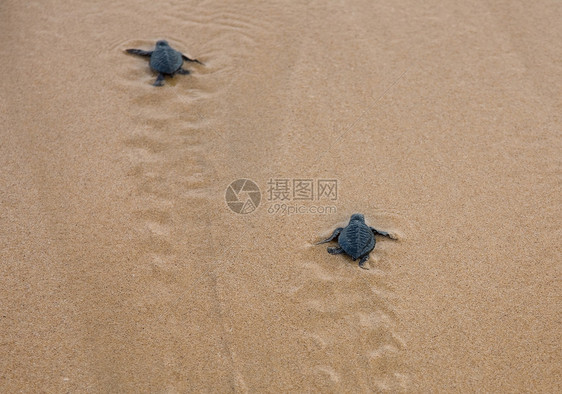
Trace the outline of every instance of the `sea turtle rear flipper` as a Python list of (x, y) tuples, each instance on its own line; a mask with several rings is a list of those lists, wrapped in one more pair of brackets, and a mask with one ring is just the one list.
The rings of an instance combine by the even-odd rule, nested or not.
[(131, 54), (142, 56), (149, 57), (152, 55), (153, 51), (146, 51), (138, 49), (128, 49), (125, 51)]
[(369, 260), (369, 256), (367, 253), (367, 255), (362, 257), (359, 262), (359, 267), (363, 269), (368, 270), (370, 269), (369, 265), (367, 262), (368, 258)]
[(182, 68), (181, 68), (176, 72), (179, 74), (183, 75), (187, 75), (191, 73), (189, 70), (186, 70)]
[(164, 84), (164, 74), (160, 73), (159, 74), (157, 78), (153, 84), (153, 86), (163, 86)]
[(344, 250), (342, 248), (336, 247), (328, 247), (327, 249), (328, 253), (333, 255), (340, 254), (344, 253)]
[(330, 237), (324, 240), (317, 243), (315, 244), (317, 245), (329, 242), (337, 238), (343, 229), (344, 228), (336, 228)]
[(205, 64), (196, 59), (192, 59), (183, 54), (182, 55), (183, 60), (191, 62), (195, 62), (200, 64), (203, 65)]

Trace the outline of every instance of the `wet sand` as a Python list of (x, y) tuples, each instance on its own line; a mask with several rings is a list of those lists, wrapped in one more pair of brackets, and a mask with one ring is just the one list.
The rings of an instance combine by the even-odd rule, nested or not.
[[(101, 2), (79, 4), (50, 0), (30, 3), (4, 2), (0, 7), (2, 42), (0, 181), (0, 391), (5, 392), (370, 392), (561, 392), (560, 291), (562, 24), (560, 2), (403, 2), (346, 1), (280, 4), (213, 2)], [(344, 255), (333, 256), (315, 244), (356, 212), (364, 213), (370, 225), (397, 234), (399, 241), (378, 238), (368, 272)], [(150, 49), (160, 37), (185, 54), (203, 61), (205, 66), (186, 64), (193, 74), (167, 79), (164, 87), (156, 89), (146, 60), (123, 53), (126, 48)], [(274, 201), (268, 181), (285, 180), (337, 180), (337, 199)], [(254, 181), (261, 190), (261, 204), (250, 214), (235, 214), (225, 203), (225, 189), (240, 177)], [(282, 203), (303, 208), (335, 206), (337, 212), (286, 214), (273, 212)]]

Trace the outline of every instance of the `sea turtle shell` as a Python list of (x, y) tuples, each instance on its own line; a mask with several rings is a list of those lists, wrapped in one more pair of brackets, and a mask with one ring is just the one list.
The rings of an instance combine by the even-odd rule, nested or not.
[(355, 260), (370, 253), (375, 248), (375, 238), (372, 229), (368, 226), (365, 223), (363, 215), (356, 214), (351, 217), (349, 224), (341, 231), (338, 240), (339, 246), (349, 255)]
[(150, 67), (154, 70), (160, 73), (172, 75), (180, 69), (183, 63), (182, 54), (169, 46), (168, 42), (164, 40), (161, 40), (156, 43), (156, 46), (150, 58)]

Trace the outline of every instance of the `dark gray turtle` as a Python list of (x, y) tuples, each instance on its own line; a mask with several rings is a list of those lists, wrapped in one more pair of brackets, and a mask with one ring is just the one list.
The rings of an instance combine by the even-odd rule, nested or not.
[(175, 73), (182, 74), (188, 74), (191, 72), (182, 68), (184, 60), (190, 62), (195, 62), (204, 65), (199, 60), (192, 59), (170, 47), (167, 41), (163, 40), (157, 41), (155, 49), (152, 51), (146, 51), (138, 49), (127, 49), (126, 52), (137, 55), (146, 57), (150, 57), (150, 67), (159, 74), (153, 85), (156, 86), (162, 86), (164, 82), (164, 76), (168, 75), (172, 77)]
[(375, 228), (367, 226), (365, 223), (364, 215), (360, 214), (353, 214), (350, 219), (349, 224), (343, 228), (336, 228), (330, 237), (316, 244), (318, 245), (335, 240), (339, 243), (339, 247), (328, 247), (327, 251), (331, 254), (347, 253), (354, 261), (359, 259), (359, 267), (366, 269), (370, 269), (365, 264), (369, 257), (369, 253), (375, 248), (375, 234), (385, 236), (395, 240), (396, 237), (386, 232), (377, 230)]

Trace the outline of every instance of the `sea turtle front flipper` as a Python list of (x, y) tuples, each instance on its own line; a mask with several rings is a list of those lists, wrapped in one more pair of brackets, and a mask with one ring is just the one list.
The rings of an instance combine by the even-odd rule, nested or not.
[(159, 74), (153, 85), (154, 86), (163, 86), (164, 84), (164, 74), (160, 73)]
[(396, 236), (393, 235), (389, 233), (384, 231), (378, 230), (372, 227), (370, 227), (370, 228), (375, 235), (378, 235), (385, 236), (391, 239), (397, 239)]
[(368, 253), (365, 257), (364, 255), (359, 262), (359, 267), (363, 269), (368, 270), (370, 269), (369, 265), (367, 262), (368, 258), (369, 260), (369, 256)]
[(317, 245), (329, 242), (337, 238), (343, 229), (344, 228), (336, 228), (330, 237), (324, 240), (317, 243), (315, 244)]
[(153, 51), (146, 51), (138, 49), (127, 49), (126, 52), (132, 54), (142, 56), (149, 57), (152, 55)]
[(344, 250), (342, 248), (336, 247), (328, 247), (327, 249), (328, 253), (334, 255), (344, 253)]
[(186, 70), (182, 68), (181, 68), (176, 72), (179, 74), (183, 75), (187, 75), (191, 73), (189, 70)]
[(196, 59), (192, 59), (183, 54), (182, 55), (183, 60), (191, 62), (195, 62), (199, 64), (203, 65), (205, 64)]

